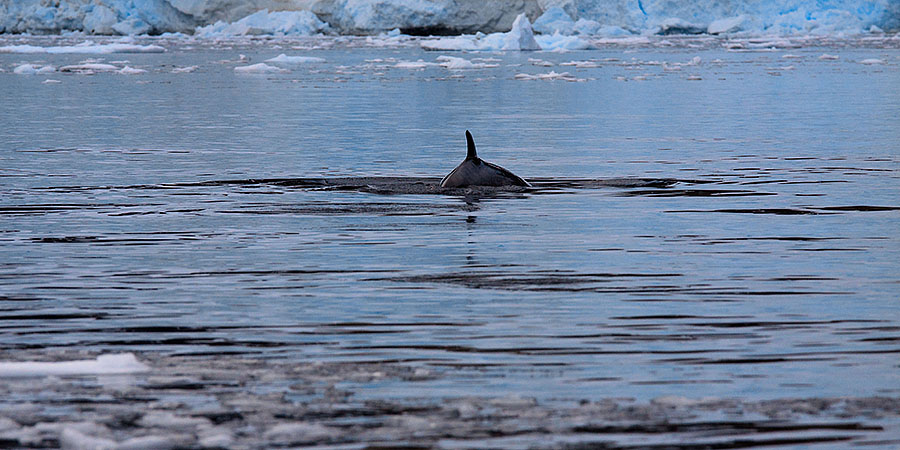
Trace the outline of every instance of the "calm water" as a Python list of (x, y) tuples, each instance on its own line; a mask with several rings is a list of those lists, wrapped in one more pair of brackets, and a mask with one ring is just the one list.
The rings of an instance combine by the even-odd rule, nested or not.
[[(373, 382), (356, 395), (363, 398), (525, 395), (545, 401), (626, 397), (646, 400), (660, 396), (766, 398), (900, 395), (898, 357), (900, 265), (900, 49), (889, 39), (879, 44), (730, 51), (719, 41), (661, 43), (568, 53), (455, 54), (317, 41), (202, 44), (162, 40), (166, 54), (82, 55), (0, 54), (0, 348), (7, 359), (26, 349), (80, 349), (167, 355), (238, 355), (299, 362), (392, 361), (442, 374), (434, 380)], [(473, 131), (480, 155), (536, 182), (534, 190), (436, 193), (406, 188), (407, 177), (441, 178), (463, 158), (465, 129)], [(19, 63), (72, 64), (89, 59), (147, 70), (145, 74), (12, 74)], [(232, 69), (281, 54), (325, 57), (326, 62), (289, 66), (290, 73), (242, 76)], [(458, 72), (432, 66), (419, 71), (395, 67), (399, 61), (433, 61), (445, 54), (499, 66)], [(340, 188), (315, 187), (297, 178), (396, 176), (390, 180), (343, 181)], [(578, 82), (514, 79), (518, 73), (543, 74), (552, 71), (584, 79)], [(596, 68), (559, 65), (589, 59)], [(193, 73), (172, 73), (173, 68), (195, 65)]]

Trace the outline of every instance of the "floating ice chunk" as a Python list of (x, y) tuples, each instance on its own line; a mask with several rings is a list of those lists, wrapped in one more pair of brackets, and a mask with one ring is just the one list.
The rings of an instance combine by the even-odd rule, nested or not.
[(561, 66), (573, 66), (577, 68), (596, 68), (601, 66), (597, 62), (591, 61), (570, 61), (568, 62), (560, 63)]
[(140, 419), (139, 424), (145, 427), (153, 427), (183, 429), (191, 429), (197, 427), (212, 427), (211, 421), (204, 417), (191, 417), (176, 415), (167, 411), (154, 411), (146, 414)]
[(94, 360), (84, 360), (53, 362), (0, 362), (0, 377), (18, 377), (76, 375), (97, 375), (134, 373), (148, 371), (149, 367), (138, 361), (133, 353), (100, 355)]
[(265, 62), (291, 64), (319, 63), (325, 62), (324, 58), (317, 57), (303, 56), (288, 56), (283, 53), (275, 57), (265, 60)]
[(162, 436), (146, 436), (131, 438), (119, 443), (115, 448), (117, 450), (168, 450), (176, 448), (176, 443), (168, 437)]
[(0, 53), (36, 53), (59, 54), (99, 54), (122, 53), (162, 53), (167, 50), (161, 46), (153, 45), (139, 45), (123, 43), (99, 44), (95, 44), (88, 42), (84, 42), (73, 46), (58, 46), (44, 47), (29, 45), (0, 46)]
[(554, 66), (554, 63), (544, 60), (532, 58), (529, 58), (528, 61), (531, 64), (536, 66), (549, 67)]
[(338, 438), (342, 436), (343, 432), (339, 429), (326, 426), (319, 424), (299, 422), (295, 423), (284, 423), (276, 425), (272, 427), (263, 434), (266, 440), (273, 441), (278, 444), (298, 444), (319, 442)]
[(818, 58), (821, 60), (831, 61), (840, 59), (838, 55), (824, 54), (823, 54)]
[(499, 67), (497, 64), (475, 63), (463, 58), (448, 56), (439, 56), (437, 60), (441, 66), (451, 70), (478, 69)]
[(653, 42), (646, 36), (629, 36), (627, 37), (606, 37), (593, 40), (593, 44), (598, 45), (605, 45), (609, 44), (614, 45), (645, 45)]
[(556, 80), (573, 81), (571, 82), (580, 81), (587, 81), (584, 79), (578, 78), (567, 72), (558, 73), (552, 70), (551, 72), (543, 74), (536, 74), (534, 75), (522, 73), (516, 74), (514, 78), (517, 80), (547, 80), (551, 81)]
[(39, 74), (43, 74), (52, 73), (56, 71), (55, 67), (51, 65), (23, 64), (14, 68), (13, 72), (16, 74), (30, 75)]
[(51, 79), (47, 79), (43, 81), (42, 84), (58, 84), (63, 83), (59, 80)]
[(868, 65), (876, 65), (885, 64), (885, 61), (881, 59), (873, 58), (868, 58), (870, 59), (865, 59), (860, 61), (861, 64)]
[(270, 12), (264, 9), (232, 23), (219, 21), (214, 24), (203, 27), (197, 27), (195, 35), (203, 37), (240, 36), (249, 35), (275, 35), (279, 36), (290, 35), (308, 36), (320, 33), (328, 30), (328, 24), (319, 20), (317, 16), (309, 11), (290, 11)]
[(710, 34), (717, 34), (730, 33), (739, 31), (745, 20), (745, 15), (740, 15), (740, 16), (715, 20), (709, 24), (706, 31)]
[(559, 33), (565, 35), (570, 35), (574, 33), (576, 22), (560, 7), (555, 6), (547, 9), (533, 24), (533, 30), (542, 34), (550, 34)]
[(426, 62), (420, 59), (416, 61), (401, 61), (395, 64), (395, 68), (407, 69), (416, 70), (423, 69), (427, 67), (437, 66), (437, 63)]
[(239, 66), (234, 68), (235, 73), (248, 74), (261, 74), (284, 73), (289, 73), (291, 70), (284, 69), (274, 66), (269, 65), (264, 63), (260, 63), (247, 66)]
[(126, 66), (116, 72), (120, 74), (129, 75), (142, 74), (147, 72), (147, 71), (143, 69), (139, 69), (128, 66)]
[(195, 71), (200, 67), (196, 65), (191, 66), (181, 67), (176, 67), (172, 69), (171, 73), (190, 73)]
[(74, 428), (64, 428), (59, 437), (60, 445), (63, 449), (72, 450), (111, 450), (116, 448), (117, 443), (110, 439), (88, 435)]
[(64, 72), (86, 74), (90, 74), (98, 72), (112, 72), (120, 70), (120, 68), (111, 64), (97, 63), (80, 63), (82, 64), (68, 65), (59, 68), (59, 72)]

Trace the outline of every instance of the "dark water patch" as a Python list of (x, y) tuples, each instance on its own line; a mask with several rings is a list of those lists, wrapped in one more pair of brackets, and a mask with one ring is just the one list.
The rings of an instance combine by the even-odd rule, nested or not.
[(864, 212), (892, 211), (900, 210), (900, 207), (890, 206), (882, 206), (860, 205), (854, 205), (850, 206), (843, 206), (823, 207), (815, 208), (817, 209), (827, 211), (838, 211), (845, 212), (843, 211)]
[(667, 210), (666, 213), (724, 213), (747, 214), (760, 214), (783, 215), (810, 215), (829, 214), (805, 209), (783, 208), (752, 208), (748, 209), (736, 208), (729, 208), (727, 209), (701, 210)]
[(616, 195), (627, 197), (637, 196), (654, 197), (735, 197), (758, 196), (768, 196), (777, 195), (776, 193), (741, 190), (689, 189), (668, 189), (664, 190), (632, 190), (619, 193)]
[(33, 238), (30, 240), (35, 243), (52, 243), (79, 244), (83, 243), (99, 245), (152, 245), (160, 243), (178, 241), (183, 240), (180, 238), (173, 238), (169, 239), (165, 238), (107, 238), (96, 236), (65, 236), (63, 237), (55, 237)]
[(730, 322), (697, 322), (686, 324), (691, 326), (702, 327), (727, 328), (748, 328), (797, 327), (805, 328), (823, 325), (832, 325), (848, 323), (873, 323), (884, 322), (877, 320), (839, 320), (817, 321), (752, 321)]
[(241, 205), (239, 209), (218, 211), (219, 213), (236, 214), (283, 215), (378, 215), (387, 216), (400, 215), (405, 216), (428, 215), (434, 215), (450, 211), (467, 211), (466, 205), (430, 204), (416, 203), (402, 203), (392, 202), (390, 203), (332, 203), (320, 205), (260, 204), (251, 204)]
[(659, 278), (664, 279), (683, 276), (679, 273), (556, 273), (549, 275), (534, 273), (520, 275), (501, 272), (461, 272), (457, 273), (434, 275), (417, 275), (411, 276), (367, 279), (362, 281), (388, 281), (418, 283), (441, 283), (456, 284), (474, 288), (492, 288), (509, 289), (518, 287), (602, 283), (607, 283), (618, 280), (632, 278), (640, 279), (653, 278)]
[(649, 315), (627, 316), (613, 316), (609, 319), (618, 320), (670, 320), (693, 319), (716, 319), (714, 320), (726, 319), (747, 318), (747, 316), (704, 316), (690, 315), (668, 314), (662, 315)]
[(101, 320), (110, 318), (115, 316), (107, 313), (98, 312), (94, 313), (33, 313), (11, 314), (0, 314), (0, 320), (34, 321), (57, 320), (88, 319)]

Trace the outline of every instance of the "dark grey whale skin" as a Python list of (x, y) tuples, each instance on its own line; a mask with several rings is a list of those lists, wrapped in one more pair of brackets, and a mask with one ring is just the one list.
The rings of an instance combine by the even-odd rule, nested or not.
[(446, 176), (442, 180), (440, 186), (444, 188), (456, 188), (470, 186), (518, 186), (531, 187), (528, 182), (504, 168), (478, 158), (476, 154), (476, 148), (471, 134), (467, 129), (466, 133), (467, 143), (467, 158)]

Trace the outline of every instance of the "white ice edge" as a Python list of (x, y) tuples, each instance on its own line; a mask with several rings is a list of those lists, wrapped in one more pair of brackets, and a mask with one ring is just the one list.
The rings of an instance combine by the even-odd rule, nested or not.
[(20, 362), (0, 361), (0, 378), (13, 377), (30, 377), (76, 375), (104, 375), (138, 373), (149, 371), (150, 367), (140, 362), (133, 353), (99, 355), (95, 360), (83, 360), (52, 362)]
[(51, 46), (45, 47), (30, 45), (20, 45), (0, 46), (0, 53), (33, 54), (41, 53), (52, 54), (100, 54), (123, 53), (164, 53), (166, 49), (157, 45), (141, 45), (120, 43), (104, 44), (93, 44), (89, 42), (84, 42), (80, 44), (69, 46)]

